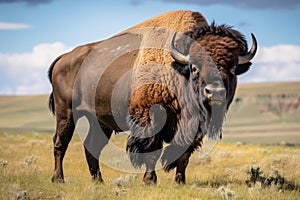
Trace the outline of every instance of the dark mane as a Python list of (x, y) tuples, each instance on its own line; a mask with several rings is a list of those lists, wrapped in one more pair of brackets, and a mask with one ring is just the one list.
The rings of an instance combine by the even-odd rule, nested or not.
[(237, 31), (233, 29), (233, 26), (231, 26), (224, 24), (220, 25), (216, 25), (215, 21), (214, 20), (211, 24), (206, 26), (196, 27), (189, 31), (185, 32), (185, 36), (186, 35), (190, 37), (194, 40), (198, 40), (203, 37), (206, 36), (213, 36), (228, 37), (232, 39), (238, 43), (239, 45), (239, 49), (241, 50), (242, 54), (240, 55), (246, 54), (248, 48), (246, 40), (244, 35)]

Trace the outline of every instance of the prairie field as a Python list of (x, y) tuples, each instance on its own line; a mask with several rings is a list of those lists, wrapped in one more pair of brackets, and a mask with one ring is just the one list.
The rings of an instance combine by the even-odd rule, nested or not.
[[(241, 199), (299, 199), (300, 195), (299, 187), (300, 181), (300, 146), (291, 147), (283, 145), (273, 146), (218, 142), (210, 154), (204, 157), (199, 158), (199, 152), (194, 153), (187, 169), (187, 185), (177, 185), (174, 180), (174, 172), (166, 173), (162, 170), (158, 170), (158, 184), (147, 186), (142, 182), (143, 174), (123, 172), (101, 164), (102, 174), (105, 182), (101, 184), (93, 182), (89, 174), (87, 165), (85, 160), (83, 147), (79, 138), (76, 134), (71, 142), (64, 161), (65, 176), (66, 182), (63, 184), (51, 183), (50, 179), (52, 175), (53, 168), (52, 141), (51, 135), (46, 134), (33, 133), (29, 134), (0, 134), (0, 169), (0, 199), (100, 199), (224, 199), (228, 198)], [(285, 179), (281, 184), (273, 182), (269, 185), (265, 185), (261, 182), (251, 183), (251, 167), (255, 169), (259, 168), (262, 176), (275, 178), (279, 175)], [(119, 140), (125, 143), (125, 137), (119, 137), (112, 140)]]
[[(33, 96), (0, 96), (0, 199), (143, 199), (273, 199), (300, 199), (300, 82), (295, 83), (275, 83), (242, 85), (238, 88), (235, 99), (228, 113), (223, 133), (223, 139), (216, 143), (207, 141), (203, 144), (203, 149), (193, 154), (186, 172), (187, 180), (185, 185), (177, 185), (174, 180), (175, 172), (166, 173), (161, 169), (157, 170), (158, 184), (148, 186), (143, 183), (143, 168), (139, 171), (119, 170), (124, 168), (112, 167), (108, 161), (116, 161), (119, 166), (127, 165), (124, 160), (128, 161), (127, 156), (119, 157), (108, 147), (104, 149), (101, 165), (101, 170), (104, 181), (103, 185), (92, 181), (90, 176), (84, 154), (81, 138), (75, 133), (67, 151), (64, 161), (64, 169), (65, 181), (64, 185), (50, 182), (54, 166), (52, 137), (55, 130), (55, 118), (47, 109), (47, 95)], [(112, 143), (125, 150), (127, 134), (112, 135)]]

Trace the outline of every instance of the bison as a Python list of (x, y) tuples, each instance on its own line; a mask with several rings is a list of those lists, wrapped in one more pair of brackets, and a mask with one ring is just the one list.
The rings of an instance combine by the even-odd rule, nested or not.
[[(99, 182), (103, 181), (99, 166), (99, 158), (101, 151), (109, 141), (113, 131), (118, 132), (130, 130), (126, 148), (133, 166), (138, 167), (145, 165), (146, 169), (143, 180), (146, 184), (157, 183), (155, 167), (160, 155), (163, 166), (166, 171), (176, 168), (175, 182), (180, 183), (185, 183), (185, 171), (192, 153), (201, 146), (204, 136), (213, 139), (222, 138), (222, 127), (226, 113), (233, 99), (237, 85), (237, 76), (246, 72), (251, 64), (250, 60), (255, 56), (257, 48), (257, 41), (252, 33), (252, 46), (249, 52), (245, 38), (241, 33), (226, 25), (207, 24), (206, 20), (200, 13), (188, 11), (173, 11), (153, 18), (106, 40), (81, 46), (57, 58), (50, 67), (48, 75), (53, 89), (49, 99), (49, 108), (56, 116), (56, 132), (53, 138), (55, 166), (52, 182), (64, 182), (62, 162), (69, 143), (72, 137), (78, 119), (85, 116), (89, 123), (89, 130), (84, 142), (85, 153), (89, 169), (93, 178)], [(170, 144), (164, 147), (164, 143)]]

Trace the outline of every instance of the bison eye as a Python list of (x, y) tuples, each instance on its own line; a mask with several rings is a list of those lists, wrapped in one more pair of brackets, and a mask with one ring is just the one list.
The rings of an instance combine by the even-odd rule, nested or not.
[(194, 65), (192, 63), (191, 70), (193, 75), (194, 73), (194, 75), (198, 73), (198, 68)]
[(193, 64), (192, 66), (192, 72), (196, 72), (197, 70), (197, 69)]
[(199, 81), (199, 70), (197, 66), (193, 65), (191, 65), (190, 70), (191, 70), (192, 78), (193, 81)]

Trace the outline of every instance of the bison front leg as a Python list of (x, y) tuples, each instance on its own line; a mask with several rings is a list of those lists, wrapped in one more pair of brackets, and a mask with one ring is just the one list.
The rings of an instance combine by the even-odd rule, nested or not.
[(175, 180), (177, 184), (185, 184), (186, 180), (185, 174), (186, 168), (189, 162), (189, 159), (191, 155), (191, 152), (188, 151), (184, 153), (177, 161), (177, 166), (176, 171)]
[(175, 179), (176, 183), (181, 184), (185, 184), (186, 177), (185, 176), (185, 171), (189, 161), (189, 159), (193, 150), (193, 148), (189, 147), (181, 147), (174, 145), (171, 144), (165, 148), (162, 158), (162, 163), (165, 171), (168, 172), (175, 168), (176, 168), (176, 172)]
[(72, 137), (74, 130), (75, 126), (73, 118), (71, 109), (67, 109), (66, 111), (62, 112), (57, 111), (57, 121), (56, 132), (53, 138), (54, 148), (54, 154), (55, 166), (54, 173), (52, 177), (52, 182), (59, 182), (63, 183), (64, 181), (63, 166), (63, 159), (69, 143)]
[(154, 136), (150, 138), (145, 138), (141, 139), (134, 137), (130, 136), (128, 139), (127, 144), (127, 151), (129, 155), (130, 160), (134, 167), (141, 167), (144, 163), (146, 167), (145, 175), (144, 173), (143, 181), (148, 185), (151, 184), (156, 184), (157, 182), (157, 178), (155, 170), (156, 163), (159, 158), (161, 154), (162, 146), (162, 141), (157, 139), (156, 141), (155, 136)]
[(84, 143), (86, 159), (87, 161), (90, 173), (94, 180), (101, 183), (103, 181), (99, 165), (99, 159), (101, 152), (104, 147), (108, 143), (112, 133), (112, 130), (102, 127), (101, 128), (98, 122), (98, 121), (89, 119), (90, 124), (90, 128), (87, 136), (85, 139)]
[(151, 184), (156, 184), (157, 182), (157, 176), (155, 170), (156, 165), (157, 161), (159, 158), (161, 154), (161, 147), (156, 147), (158, 148), (153, 148), (157, 150), (155, 150), (152, 152), (145, 153), (144, 157), (146, 169), (146, 171), (143, 178), (144, 183), (148, 185)]

